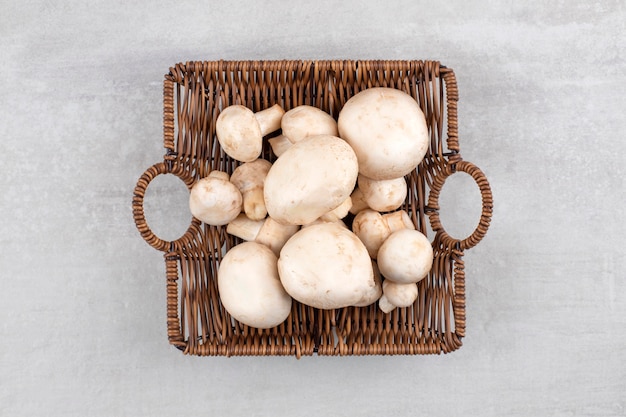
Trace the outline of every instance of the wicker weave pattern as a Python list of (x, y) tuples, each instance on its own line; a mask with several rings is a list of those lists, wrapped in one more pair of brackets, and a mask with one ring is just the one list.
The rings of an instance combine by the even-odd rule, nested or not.
[[(133, 196), (133, 213), (139, 233), (153, 247), (164, 252), (166, 266), (168, 334), (170, 342), (189, 355), (314, 355), (408, 354), (445, 353), (458, 349), (465, 334), (465, 287), (463, 253), (484, 238), (491, 218), (492, 198), (487, 179), (477, 167), (461, 159), (457, 128), (457, 109), (458, 93), (454, 72), (434, 61), (214, 61), (181, 63), (171, 68), (164, 81), (164, 160), (148, 169), (139, 180)], [(143, 202), (146, 188), (155, 176), (168, 173), (180, 177), (188, 187), (215, 168), (231, 173), (238, 164), (221, 151), (215, 135), (215, 122), (221, 109), (231, 104), (242, 104), (257, 112), (278, 102), (287, 110), (305, 103), (321, 108), (336, 118), (344, 103), (357, 92), (376, 85), (401, 89), (415, 98), (424, 112), (430, 132), (430, 149), (420, 166), (407, 177), (409, 192), (404, 208), (409, 212), (418, 229), (427, 234), (426, 217), (430, 220), (434, 235), (435, 262), (430, 275), (419, 283), (419, 296), (414, 305), (384, 314), (374, 305), (361, 308), (353, 307), (335, 310), (317, 310), (294, 301), (291, 314), (284, 323), (274, 329), (260, 330), (242, 325), (230, 317), (220, 304), (215, 273), (224, 252), (241, 241), (225, 233), (225, 227), (206, 226), (195, 218), (184, 235), (170, 243), (154, 235), (145, 221)], [(461, 241), (447, 234), (439, 219), (438, 197), (446, 178), (457, 171), (465, 171), (474, 178), (480, 189), (483, 201), (481, 221), (473, 234)], [(266, 142), (262, 156), (272, 162), (275, 158)]]

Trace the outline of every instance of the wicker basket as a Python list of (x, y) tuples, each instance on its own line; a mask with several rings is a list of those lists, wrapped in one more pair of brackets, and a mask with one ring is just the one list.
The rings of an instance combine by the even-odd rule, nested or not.
[[(461, 158), (457, 129), (457, 86), (453, 70), (431, 61), (299, 61), (226, 61), (181, 63), (171, 68), (164, 81), (164, 160), (150, 167), (140, 178), (134, 191), (132, 207), (137, 228), (147, 243), (164, 253), (167, 291), (167, 323), (169, 342), (187, 354), (198, 355), (314, 355), (415, 354), (447, 353), (460, 348), (465, 332), (465, 302), (464, 251), (476, 245), (486, 233), (491, 218), (492, 198), (488, 181), (479, 169)], [(376, 85), (402, 89), (416, 99), (425, 114), (431, 138), (430, 148), (422, 163), (407, 178), (409, 192), (404, 208), (409, 212), (418, 229), (427, 234), (427, 216), (435, 235), (429, 237), (433, 243), (435, 259), (431, 274), (419, 283), (419, 297), (411, 307), (397, 309), (388, 314), (382, 313), (376, 304), (367, 307), (319, 310), (294, 301), (291, 314), (284, 323), (272, 329), (262, 330), (242, 325), (228, 315), (220, 303), (216, 280), (216, 272), (224, 252), (241, 241), (225, 233), (225, 227), (208, 226), (194, 218), (185, 234), (175, 241), (166, 241), (156, 236), (146, 223), (143, 206), (145, 192), (152, 179), (161, 174), (173, 174), (190, 186), (216, 168), (231, 173), (238, 164), (221, 150), (215, 134), (215, 122), (221, 108), (233, 104), (242, 104), (257, 111), (278, 103), (288, 110), (298, 105), (307, 104), (321, 108), (336, 118), (344, 103), (357, 92)], [(469, 237), (459, 240), (447, 234), (439, 219), (438, 197), (446, 178), (457, 170), (470, 174), (478, 185), (482, 196), (482, 213), (478, 227)], [(262, 156), (272, 162), (275, 158), (265, 142)]]

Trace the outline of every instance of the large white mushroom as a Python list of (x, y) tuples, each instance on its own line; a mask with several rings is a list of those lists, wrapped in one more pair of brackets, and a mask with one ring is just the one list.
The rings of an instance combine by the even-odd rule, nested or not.
[(428, 130), (424, 115), (417, 102), (408, 94), (393, 88), (375, 87), (361, 91), (349, 99), (339, 113), (338, 122), (339, 136), (350, 144), (358, 157), (360, 173), (373, 180), (387, 180), (402, 177), (416, 168), (428, 150), (429, 142)]
[(264, 136), (279, 129), (284, 110), (280, 105), (277, 104), (256, 113), (244, 106), (240, 105), (232, 105), (223, 109), (216, 120), (216, 136), (222, 148), (226, 154), (235, 159), (242, 162), (251, 162), (258, 158), (261, 154)]
[(328, 135), (309, 136), (294, 144), (279, 158), (274, 162), (267, 175), (264, 186), (265, 203), (268, 213), (272, 218), (281, 223), (302, 225), (310, 223), (338, 207), (347, 200), (355, 186), (358, 174), (358, 165), (355, 153), (345, 141), (337, 137)]
[(332, 309), (350, 306), (363, 302), (376, 293), (377, 283), (374, 278), (372, 263), (366, 249), (359, 239), (349, 230), (334, 223), (320, 223), (303, 228), (290, 238), (281, 251), (278, 263), (279, 276), (286, 291), (295, 299), (306, 305), (321, 309)]
[(283, 288), (278, 275), (277, 266), (277, 258), (269, 248), (261, 244), (253, 242), (244, 242), (234, 247), (228, 251), (220, 263), (218, 271), (218, 287), (220, 299), (224, 307), (229, 314), (241, 323), (258, 328), (270, 328), (281, 324), (288, 316), (291, 310), (292, 300)]
[(391, 234), (384, 242), (379, 249), (377, 259), (379, 268), (381, 273), (385, 278), (400, 284), (416, 283), (426, 277), (432, 268), (433, 260), (433, 249), (431, 244), (427, 237), (417, 230), (405, 229), (401, 229)]
[(190, 192), (189, 203), (189, 207), (193, 216), (209, 225), (219, 226), (227, 224), (238, 216), (242, 208), (242, 196), (239, 190), (230, 182), (228, 173), (216, 170), (211, 172), (209, 175), (197, 181), (193, 186)]

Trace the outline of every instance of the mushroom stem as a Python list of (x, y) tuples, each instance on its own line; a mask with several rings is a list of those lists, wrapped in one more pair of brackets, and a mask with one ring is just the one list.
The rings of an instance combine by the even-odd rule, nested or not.
[(232, 221), (228, 224), (226, 229), (227, 233), (240, 238), (247, 241), (254, 241), (259, 232), (263, 226), (264, 222), (263, 220), (252, 220), (247, 217), (244, 213), (241, 213)]
[(247, 241), (253, 241), (269, 247), (277, 257), (286, 241), (299, 230), (299, 226), (293, 225), (284, 225), (277, 222), (269, 216), (264, 220), (251, 220), (243, 213), (227, 225), (227, 233)]
[(284, 152), (291, 147), (292, 143), (287, 137), (282, 134), (281, 135), (268, 139), (270, 145), (274, 154), (279, 158)]
[(276, 104), (268, 108), (255, 113), (254, 115), (258, 122), (260, 127), (262, 136), (264, 136), (281, 128), (281, 119), (285, 112), (283, 108), (278, 104)]
[(298, 225), (285, 225), (277, 222), (270, 217), (267, 217), (255, 238), (256, 242), (263, 244), (269, 247), (276, 255), (278, 257), (282, 248), (289, 238), (295, 234), (300, 228)]

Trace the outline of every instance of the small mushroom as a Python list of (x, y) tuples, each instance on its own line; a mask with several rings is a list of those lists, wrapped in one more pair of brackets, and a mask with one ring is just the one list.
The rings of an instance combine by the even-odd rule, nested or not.
[(309, 136), (294, 144), (274, 162), (265, 180), (264, 191), (265, 203), (269, 216), (281, 223), (302, 225), (310, 223), (342, 204), (350, 195), (356, 183), (358, 172), (357, 160), (353, 150), (345, 141), (337, 137), (328, 135)]
[(363, 301), (376, 287), (371, 260), (364, 245), (352, 232), (334, 223), (321, 223), (301, 229), (288, 240), (281, 251), (278, 263), (279, 275), (285, 289), (293, 298), (306, 305), (321, 309), (332, 309), (350, 306)]
[(197, 181), (193, 186), (190, 192), (189, 203), (189, 207), (192, 215), (207, 224), (217, 226), (225, 225), (234, 219), (241, 212), (242, 206), (242, 196), (239, 190), (229, 180), (229, 176), (226, 172), (218, 171), (212, 171), (209, 175)]
[(387, 180), (402, 177), (414, 170), (426, 154), (430, 141), (425, 117), (416, 100), (406, 93), (398, 89), (383, 87), (374, 87), (359, 92), (346, 102), (338, 116), (338, 135), (349, 143), (357, 155), (360, 173), (373, 180)]
[(353, 220), (352, 227), (353, 231), (365, 245), (371, 258), (376, 259), (378, 255), (379, 249), (383, 243), (393, 232), (403, 229), (413, 229), (415, 228), (407, 212), (403, 210), (385, 214), (383, 215), (370, 209), (365, 209), (358, 213)]
[(386, 278), (400, 284), (405, 283), (414, 283), (418, 282), (427, 276), (432, 267), (433, 261), (433, 249), (431, 244), (425, 235), (416, 230), (407, 229), (403, 229), (394, 232), (387, 238), (381, 246), (378, 252), (378, 265), (382, 275)]
[(381, 212), (388, 212), (398, 209), (405, 201), (407, 194), (407, 184), (404, 177), (387, 180), (373, 180), (360, 174), (357, 181), (358, 187), (361, 191), (364, 197), (365, 203), (373, 210)]
[(232, 105), (224, 108), (217, 118), (215, 127), (218, 140), (225, 153), (236, 160), (243, 162), (252, 162), (261, 155), (263, 140), (264, 136), (279, 129), (284, 110), (280, 105), (276, 104), (269, 108), (255, 113), (247, 107), (240, 105)]
[(278, 223), (270, 217), (260, 220), (253, 220), (249, 218), (243, 212), (227, 225), (227, 233), (247, 241), (254, 241), (269, 247), (277, 257), (287, 240), (298, 231), (299, 226), (295, 225), (287, 225)]
[(418, 288), (416, 283), (399, 284), (387, 279), (382, 283), (382, 290), (383, 294), (378, 301), (379, 307), (384, 313), (388, 313), (398, 307), (407, 307), (413, 304), (417, 298), (418, 294)]
[(281, 120), (281, 124), (282, 132), (292, 143), (296, 143), (309, 136), (322, 135), (338, 136), (337, 122), (329, 114), (318, 108), (308, 105), (299, 105), (286, 112)]
[(275, 155), (279, 156), (294, 143), (296, 143), (309, 136), (324, 135), (338, 136), (337, 122), (329, 114), (318, 108), (308, 105), (299, 105), (286, 112), (283, 116), (281, 120), (282, 135), (269, 140), (270, 145)]
[(271, 250), (262, 244), (253, 242), (244, 242), (234, 247), (227, 252), (220, 263), (217, 276), (218, 289), (221, 302), (228, 313), (238, 321), (249, 326), (262, 329), (274, 327), (284, 322), (291, 312), (292, 300), (283, 288), (278, 275), (277, 264), (277, 258)]
[(269, 161), (262, 159), (257, 159), (251, 162), (247, 162), (240, 165), (234, 170), (229, 180), (238, 188), (242, 195), (243, 199), (243, 208), (247, 217), (253, 220), (260, 220), (265, 218), (267, 214), (263, 192), (265, 178), (272, 164)]

